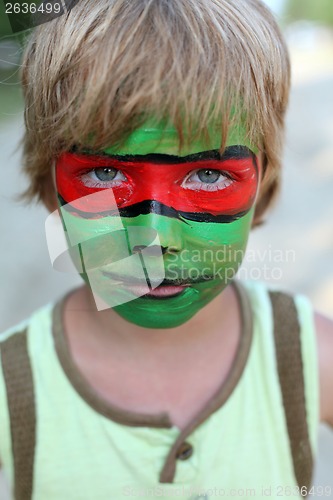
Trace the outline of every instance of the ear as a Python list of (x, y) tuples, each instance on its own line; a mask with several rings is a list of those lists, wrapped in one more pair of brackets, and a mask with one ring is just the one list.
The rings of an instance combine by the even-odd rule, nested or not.
[(45, 197), (43, 200), (44, 205), (49, 212), (51, 213), (58, 209), (58, 205), (56, 193), (54, 192), (51, 196), (49, 192), (46, 199)]
[(55, 178), (53, 172), (52, 175), (48, 175), (48, 177), (43, 180), (43, 186), (42, 190), (41, 199), (46, 209), (51, 213), (58, 209), (58, 204), (56, 186)]
[(257, 155), (256, 157), (257, 161), (258, 172), (259, 182), (258, 187), (258, 191), (259, 193), (260, 186), (263, 179), (264, 166), (264, 154), (261, 150)]
[[(256, 203), (257, 204), (259, 199), (260, 191), (263, 178), (264, 166), (263, 168), (264, 160), (264, 153), (260, 151), (256, 157), (256, 158), (258, 170), (258, 187)], [(259, 226), (263, 223), (262, 218), (255, 214), (252, 223), (252, 229)]]

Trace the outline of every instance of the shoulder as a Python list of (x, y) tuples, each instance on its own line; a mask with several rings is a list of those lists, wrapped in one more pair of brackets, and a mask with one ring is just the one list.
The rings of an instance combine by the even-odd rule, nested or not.
[(52, 346), (52, 337), (51, 332), (53, 304), (49, 304), (37, 310), (28, 318), (3, 332), (0, 335), (0, 426), (9, 421), (9, 417), (7, 409), (7, 402), (9, 405), (9, 394), (18, 394), (25, 393), (26, 385), (28, 384), (34, 361), (44, 359)]
[(47, 363), (54, 352), (54, 321), (58, 318), (64, 298), (54, 303), (49, 303), (41, 307), (34, 312), (27, 319), (0, 333), (0, 384), (3, 386), (15, 378), (20, 378), (22, 374), (40, 367), (41, 363)]
[(44, 332), (50, 329), (52, 322), (52, 312), (55, 304), (48, 304), (34, 311), (30, 317), (0, 333), (0, 351), (4, 351), (9, 345), (14, 345), (20, 342), (29, 343), (32, 338), (42, 337)]
[[(315, 392), (316, 376), (318, 376), (319, 390), (319, 401), (320, 421), (328, 424), (333, 427), (333, 320), (326, 317), (319, 313), (314, 311), (312, 305), (308, 298), (302, 295), (294, 295), (293, 297), (298, 314), (298, 317), (301, 329), (302, 351), (303, 359), (308, 364), (304, 368), (307, 372), (306, 378), (311, 386), (308, 391)], [(262, 315), (264, 310), (263, 305), (266, 304), (266, 312), (268, 311), (267, 306), (269, 302), (269, 290), (263, 283), (243, 282), (255, 303)], [(310, 358), (313, 362), (308, 362)]]
[(314, 317), (315, 319), (316, 337), (317, 341), (318, 361), (320, 385), (320, 420), (328, 424), (333, 428), (333, 321), (317, 312), (316, 312)]
[[(262, 336), (267, 343), (267, 337), (272, 337), (266, 333), (274, 330), (276, 321), (281, 334), (284, 340), (282, 340), (288, 353), (297, 346), (297, 341), (295, 344), (295, 335), (291, 337), (287, 328), (292, 327), (290, 321), (295, 325), (295, 319), (296, 319), (299, 326), (299, 334), (302, 362), (302, 366), (307, 416), (313, 442), (315, 442), (322, 405), (320, 398), (320, 381), (318, 363), (318, 355), (317, 338), (315, 318), (313, 307), (310, 300), (305, 296), (301, 294), (294, 294), (282, 291), (276, 287), (262, 283), (245, 283), (246, 288), (249, 292), (251, 301), (255, 308), (254, 312), (257, 322), (261, 327)], [(274, 300), (275, 294), (275, 314), (274, 316), (272, 299)], [(291, 362), (290, 367), (291, 371), (295, 369), (295, 365)], [(275, 292), (272, 297), (269, 292)], [(290, 308), (294, 304), (295, 307)]]

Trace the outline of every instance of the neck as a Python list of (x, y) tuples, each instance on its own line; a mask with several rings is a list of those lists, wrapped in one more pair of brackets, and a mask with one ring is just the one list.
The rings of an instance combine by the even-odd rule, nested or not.
[[(75, 334), (69, 332), (78, 331), (77, 338), (79, 344), (83, 343), (92, 351), (106, 356), (112, 352), (124, 357), (127, 361), (144, 362), (152, 358), (172, 363), (178, 360), (190, 359), (193, 354), (205, 348), (209, 342), (219, 337), (234, 327), (235, 317), (233, 313), (237, 307), (237, 300), (233, 288), (229, 286), (219, 295), (187, 322), (177, 327), (169, 329), (147, 329), (128, 322), (111, 309), (98, 312), (89, 288), (84, 286), (73, 293), (68, 300), (65, 315), (66, 330), (69, 334), (69, 340), (74, 348)], [(75, 329), (71, 328), (71, 324), (76, 325)]]

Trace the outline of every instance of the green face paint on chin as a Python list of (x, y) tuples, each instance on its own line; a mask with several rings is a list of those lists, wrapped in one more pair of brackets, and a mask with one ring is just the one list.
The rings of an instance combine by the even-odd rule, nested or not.
[[(120, 208), (118, 214), (95, 219), (71, 214), (62, 208), (63, 222), (72, 243), (80, 242), (80, 252), (73, 256), (81, 275), (93, 292), (96, 302), (100, 299), (107, 307), (111, 307), (127, 321), (146, 328), (173, 328), (185, 323), (220, 293), (232, 279), (242, 262), (253, 217), (253, 205), (227, 222), (218, 222), (207, 218), (202, 221), (195, 217), (187, 219), (188, 215), (161, 213), (160, 207), (155, 214), (153, 208), (158, 200), (152, 201), (147, 212), (131, 214), (129, 205), (124, 209), (125, 217)], [(147, 124), (131, 135), (123, 145), (104, 150), (103, 154), (120, 156), (168, 155), (182, 157), (220, 148), (220, 135), (211, 131), (209, 144), (199, 140), (190, 146), (180, 150), (176, 131), (172, 128), (158, 128)], [(241, 126), (230, 134), (226, 146), (239, 145), (250, 147), (246, 141), (244, 132)], [(136, 246), (149, 249), (157, 234), (160, 245), (153, 245), (157, 252), (142, 257), (144, 252), (134, 252), (132, 234), (137, 229)], [(164, 288), (174, 286), (177, 291), (175, 295), (154, 294), (155, 285), (159, 285), (164, 277)], [(142, 293), (142, 283), (148, 278), (153, 293)], [(152, 185), (160, 183), (157, 163), (156, 168), (156, 178), (152, 177), (148, 180)], [(198, 189), (198, 198), (203, 195)], [(162, 256), (161, 247), (166, 250)], [(225, 196), (222, 189), (221, 197)]]
[[(184, 228), (179, 227), (175, 230), (181, 231), (184, 239), (184, 249), (177, 254), (164, 255), (164, 261), (166, 280), (189, 283), (179, 295), (171, 298), (161, 299), (141, 297), (135, 300), (114, 308), (117, 313), (125, 319), (140, 326), (148, 328), (172, 328), (184, 324), (223, 291), (233, 278), (242, 262), (252, 221), (253, 210), (242, 218), (229, 224), (222, 224), (194, 222)], [(161, 216), (159, 231), (162, 231), (163, 221)], [(175, 225), (181, 221), (174, 221)]]

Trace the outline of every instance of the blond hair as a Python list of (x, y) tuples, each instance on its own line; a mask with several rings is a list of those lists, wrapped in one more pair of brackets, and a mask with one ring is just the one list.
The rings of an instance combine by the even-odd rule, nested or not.
[(22, 79), (25, 103), (24, 169), (32, 181), (26, 195), (31, 198), (36, 196), (45, 202), (51, 194), (51, 168), (57, 156), (74, 145), (83, 145), (89, 136), (95, 149), (103, 149), (122, 140), (150, 116), (170, 121), (177, 129), (181, 142), (192, 140), (195, 136), (207, 134), (208, 125), (222, 116), (227, 117), (221, 128), (221, 151), (225, 145), (229, 127), (242, 120), (246, 129), (247, 139), (263, 152), (265, 174), (256, 208), (256, 219), (260, 219), (276, 192), (279, 184), (284, 118), (289, 93), (290, 71), (288, 54), (279, 29), (270, 11), (258, 0), (90, 0), (81, 0), (71, 12), (37, 28), (32, 34), (25, 51), (22, 69)]

